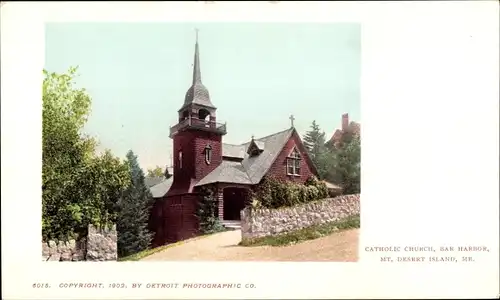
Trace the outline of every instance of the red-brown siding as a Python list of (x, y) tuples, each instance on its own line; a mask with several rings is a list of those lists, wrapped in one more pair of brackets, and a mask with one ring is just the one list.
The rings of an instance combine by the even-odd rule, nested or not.
[[(217, 134), (203, 131), (183, 131), (174, 136), (174, 143), (173, 147), (174, 155), (174, 181), (171, 188), (172, 193), (168, 192), (170, 196), (175, 191), (176, 194), (190, 192), (189, 187), (191, 183), (191, 179), (198, 181), (216, 168), (222, 161), (222, 136)], [(204, 150), (207, 145), (210, 145), (212, 150), (210, 164), (206, 164)], [(183, 158), (182, 168), (179, 168), (179, 160), (178, 153), (182, 148)]]
[[(191, 185), (195, 182), (200, 180), (216, 168), (222, 161), (221, 135), (203, 131), (184, 131), (177, 134), (173, 137), (174, 163), (174, 180), (170, 189), (165, 197), (156, 201), (151, 216), (151, 226), (155, 233), (153, 245), (157, 246), (182, 240), (198, 235), (199, 222), (196, 216), (199, 200), (199, 195), (190, 191)], [(209, 164), (206, 164), (204, 150), (207, 145), (211, 145), (211, 160)], [(178, 154), (181, 149), (183, 154), (182, 168), (180, 168)]]
[[(151, 227), (155, 233), (153, 245), (158, 246), (196, 236), (199, 232), (199, 222), (196, 216), (200, 196), (189, 191), (192, 177), (196, 181), (200, 180), (218, 166), (222, 161), (221, 136), (205, 132), (186, 132), (180, 133), (174, 137), (174, 151), (176, 160), (174, 164), (174, 181), (170, 190), (164, 198), (156, 200), (151, 215)], [(316, 170), (312, 164), (298, 134), (294, 132), (268, 171), (267, 174), (279, 179), (302, 183), (312, 175), (317, 175)], [(287, 175), (286, 164), (286, 159), (295, 146), (301, 154), (301, 171), (300, 176)], [(237, 186), (251, 189), (253, 187), (222, 183), (218, 185), (216, 196), (218, 200), (219, 216), (222, 220), (223, 202), (222, 192), (225, 187)], [(212, 159), (208, 166), (205, 161), (204, 149), (208, 143), (212, 148)], [(182, 148), (184, 158), (182, 170), (178, 168), (177, 152)]]
[(155, 233), (154, 238), (152, 243), (154, 247), (190, 238), (195, 236), (198, 234), (199, 222), (196, 216), (196, 212), (199, 200), (199, 196), (196, 194), (187, 194), (183, 195), (167, 196), (161, 199), (157, 199), (153, 207), (151, 215), (151, 227)]
[[(299, 183), (303, 183), (312, 175), (317, 175), (315, 169), (312, 165), (312, 163), (308, 157), (307, 153), (297, 133), (294, 131), (292, 135), (285, 145), (266, 175), (272, 176), (278, 179), (291, 181)], [(286, 164), (286, 159), (296, 145), (302, 159), (301, 158), (300, 168), (301, 166), (300, 176), (295, 176), (287, 175)]]

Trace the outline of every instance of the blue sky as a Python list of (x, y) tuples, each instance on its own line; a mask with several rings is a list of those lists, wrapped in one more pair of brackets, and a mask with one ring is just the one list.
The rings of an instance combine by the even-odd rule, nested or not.
[(210, 92), (212, 102), (217, 108), (217, 121), (227, 122), (228, 134), (222, 138), (225, 143), (244, 143), (254, 135), (259, 138), (290, 127), (289, 115), (295, 115), (295, 126), (302, 135), (308, 130), (314, 119), (329, 137), (341, 124), (341, 114), (348, 112), (351, 120), (360, 121), (360, 86), (361, 28), (359, 24), (323, 23), (200, 23), (51, 23), (46, 26), (45, 70), (64, 73), (70, 66), (79, 66), (78, 85), (86, 88), (92, 98), (92, 112), (84, 131), (100, 139), (100, 149), (109, 148), (115, 155), (123, 157), (130, 148), (138, 155), (141, 166), (146, 169), (157, 165), (164, 166), (171, 161), (172, 141), (169, 137), (169, 128), (177, 122), (177, 111), (183, 103), (185, 94), (191, 83), (195, 36), (195, 28), (199, 28), (200, 61), (203, 82)]

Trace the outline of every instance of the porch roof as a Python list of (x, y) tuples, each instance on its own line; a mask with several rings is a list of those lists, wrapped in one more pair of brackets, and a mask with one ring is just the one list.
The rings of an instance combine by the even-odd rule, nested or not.
[(339, 186), (330, 182), (324, 181), (323, 181), (327, 187), (328, 189), (341, 190), (342, 190), (342, 187)]
[(155, 185), (150, 187), (150, 191), (154, 199), (155, 198), (160, 198), (164, 196), (169, 190), (172, 185), (173, 181), (173, 176), (168, 179), (165, 179), (161, 182)]
[(241, 162), (229, 161), (224, 160), (219, 166), (206, 176), (199, 181), (195, 186), (200, 186), (212, 183), (221, 182), (243, 184), (252, 184), (252, 183)]

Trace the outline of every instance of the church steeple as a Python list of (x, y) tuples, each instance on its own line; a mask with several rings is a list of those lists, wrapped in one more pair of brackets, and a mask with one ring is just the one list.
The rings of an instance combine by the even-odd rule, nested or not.
[(193, 78), (191, 86), (186, 93), (185, 98), (184, 104), (180, 110), (182, 110), (189, 105), (194, 104), (208, 108), (216, 109), (214, 105), (210, 102), (210, 96), (207, 88), (202, 84), (199, 54), (198, 31), (196, 29), (196, 37), (194, 58), (193, 71)]
[(193, 78), (192, 85), (194, 85), (197, 83), (201, 84), (201, 74), (199, 58), (199, 54), (198, 35), (198, 29), (194, 29), (196, 30), (196, 35), (195, 52), (194, 57), (193, 74)]
[(173, 137), (180, 132), (185, 130), (196, 131), (202, 131), (214, 133), (218, 135), (226, 135), (226, 125), (217, 122), (216, 113), (217, 108), (212, 104), (208, 90), (202, 83), (200, 63), (200, 55), (198, 37), (198, 30), (196, 30), (196, 36), (192, 79), (192, 83), (185, 95), (185, 99), (183, 105), (178, 111), (178, 123), (170, 128), (170, 136)]

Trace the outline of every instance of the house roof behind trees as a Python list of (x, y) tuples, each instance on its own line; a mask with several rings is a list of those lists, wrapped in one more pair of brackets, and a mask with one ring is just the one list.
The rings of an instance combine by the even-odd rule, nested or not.
[(158, 184), (164, 180), (165, 180), (165, 177), (161, 176), (163, 177), (146, 177), (145, 179), (145, 183), (147, 187), (151, 187)]
[(360, 136), (361, 130), (360, 128), (361, 124), (353, 121), (349, 122), (349, 117), (347, 113), (342, 115), (342, 119), (341, 128), (336, 130), (332, 136), (329, 141), (334, 145), (335, 145), (340, 142), (344, 134), (351, 134), (356, 136)]
[(171, 177), (168, 179), (163, 178), (163, 181), (160, 182), (155, 185), (150, 187), (150, 191), (154, 199), (155, 198), (160, 198), (164, 196), (167, 193), (171, 186), (173, 182), (173, 177)]

